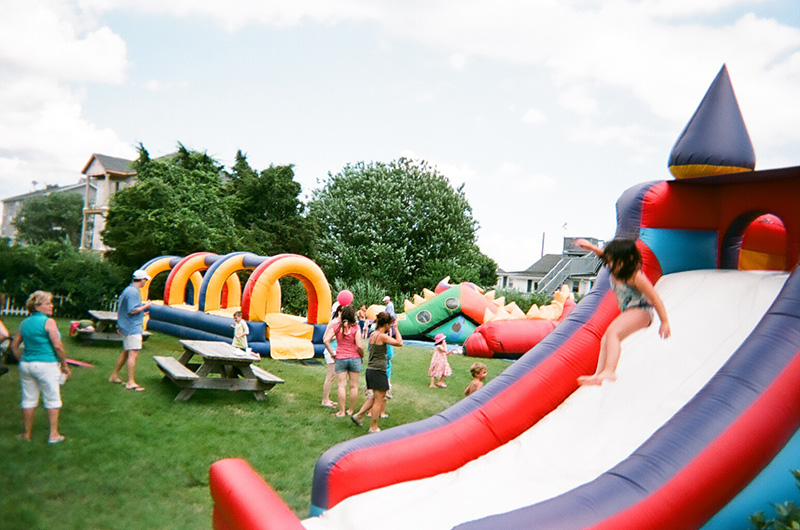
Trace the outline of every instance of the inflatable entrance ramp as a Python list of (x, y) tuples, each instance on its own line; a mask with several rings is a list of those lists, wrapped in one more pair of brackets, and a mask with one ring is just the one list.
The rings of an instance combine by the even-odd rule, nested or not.
[(265, 314), (270, 344), (270, 353), (272, 358), (280, 360), (295, 359), (299, 360), (313, 358), (315, 353), (312, 341), (314, 327), (308, 324), (300, 317), (277, 313)]

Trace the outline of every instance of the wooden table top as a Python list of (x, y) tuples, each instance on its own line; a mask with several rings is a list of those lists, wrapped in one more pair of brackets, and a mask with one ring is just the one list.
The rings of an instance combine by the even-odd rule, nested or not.
[(225, 342), (182, 339), (179, 342), (187, 349), (207, 359), (235, 361), (239, 362), (244, 361), (255, 362), (261, 359), (260, 355), (254, 352), (248, 353)]
[(89, 310), (88, 313), (90, 316), (99, 321), (117, 321), (117, 312), (110, 311), (94, 310)]

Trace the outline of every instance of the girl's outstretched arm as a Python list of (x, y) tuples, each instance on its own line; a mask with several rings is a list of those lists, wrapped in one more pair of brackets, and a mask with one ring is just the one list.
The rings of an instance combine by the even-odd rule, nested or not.
[(665, 307), (662, 300), (655, 289), (653, 285), (647, 277), (642, 271), (638, 271), (634, 277), (632, 285), (645, 295), (654, 307), (659, 317), (661, 324), (659, 330), (659, 335), (663, 338), (667, 338), (671, 335), (671, 331)]
[(586, 240), (587, 239), (579, 238), (575, 241), (575, 245), (586, 250), (589, 250), (602, 259), (603, 254), (603, 250)]

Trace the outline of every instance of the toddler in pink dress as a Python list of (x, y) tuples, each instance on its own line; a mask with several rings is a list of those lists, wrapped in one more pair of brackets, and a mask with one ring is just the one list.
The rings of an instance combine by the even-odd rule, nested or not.
[(445, 340), (445, 336), (442, 332), (435, 336), (434, 340), (435, 346), (428, 373), (430, 377), (430, 388), (435, 388), (437, 387), (446, 388), (445, 380), (448, 376), (452, 375), (452, 371), (447, 359), (448, 352)]

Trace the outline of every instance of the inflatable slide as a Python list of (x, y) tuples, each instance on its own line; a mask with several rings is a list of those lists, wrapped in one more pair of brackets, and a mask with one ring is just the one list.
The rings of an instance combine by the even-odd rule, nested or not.
[[(678, 180), (650, 182), (629, 188), (617, 201), (617, 236), (636, 240), (644, 258), (643, 269), (663, 298), (671, 321), (672, 338), (658, 340), (656, 324), (623, 340), (617, 381), (594, 388), (578, 388), (577, 377), (594, 372), (602, 335), (619, 311), (604, 268), (592, 290), (545, 339), (477, 392), (436, 416), (338, 444), (324, 453), (314, 469), (310, 517), (301, 522), (243, 460), (229, 459), (214, 463), (209, 474), (216, 529), (323, 529), (400, 528), (480, 530), (497, 529), (725, 529), (747, 527), (747, 515), (788, 499), (799, 499), (791, 472), (800, 458), (800, 223), (800, 167), (754, 171), (755, 157), (741, 119), (718, 119), (739, 111), (724, 66), (670, 156), (669, 167)], [(773, 231), (748, 228), (767, 213), (779, 221), (776, 237), (758, 238)], [(714, 134), (705, 137), (697, 131), (703, 125)]]
[[(798, 455), (796, 431), (800, 425), (800, 278), (773, 273), (737, 271), (743, 236), (751, 222), (767, 212), (779, 217), (786, 229), (785, 262), (796, 266), (800, 249), (800, 167), (738, 174), (727, 178), (707, 177), (701, 182), (669, 181), (642, 184), (627, 191), (618, 201), (618, 237), (637, 237), (645, 260), (644, 269), (661, 292), (672, 320), (673, 338), (655, 341), (651, 327), (624, 342), (617, 383), (578, 391), (576, 378), (594, 370), (601, 334), (619, 312), (604, 270), (595, 287), (548, 337), (478, 392), (435, 417), (336, 445), (320, 457), (314, 476), (311, 519), (296, 522), (294, 528), (360, 528), (376, 499), (399, 517), (419, 517), (414, 524), (420, 528), (701, 528), (726, 528), (725, 517), (736, 520), (796, 494), (785, 455)], [(275, 515), (281, 511), (261, 501), (232, 509), (231, 499), (240, 499), (225, 468), (236, 460), (215, 462), (210, 475), (216, 517), (226, 522), (218, 528), (239, 528), (240, 517), (260, 517), (258, 528), (293, 528)], [(507, 487), (488, 490), (480, 485), (498, 475)], [(409, 510), (404, 499), (416, 489), (425, 492)], [(455, 496), (444, 495), (455, 483), (464, 485)], [(765, 481), (774, 488), (757, 487)], [(773, 491), (784, 484), (786, 492)]]

